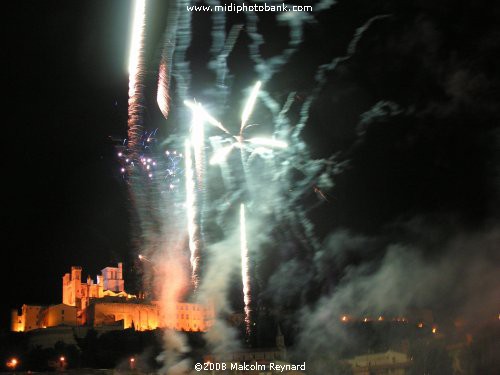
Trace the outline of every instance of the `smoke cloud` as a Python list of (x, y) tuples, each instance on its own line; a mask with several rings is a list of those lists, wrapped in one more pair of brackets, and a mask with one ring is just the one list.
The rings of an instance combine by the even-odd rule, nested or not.
[[(329, 360), (338, 359), (347, 348), (359, 345), (356, 336), (346, 330), (340, 319), (345, 314), (358, 318), (367, 317), (376, 318), (381, 315), (389, 317), (406, 316), (416, 309), (431, 309), (437, 321), (452, 325), (456, 318), (467, 321), (471, 330), (476, 329), (475, 324), (495, 317), (498, 312), (500, 296), (500, 277), (496, 266), (500, 260), (497, 249), (500, 238), (500, 225), (496, 223), (481, 231), (450, 236), (444, 240), (433, 236), (433, 252), (429, 253), (419, 241), (390, 243), (386, 239), (352, 235), (346, 231), (338, 231), (329, 236), (321, 250), (316, 254), (311, 270), (314, 274), (314, 279), (307, 273), (307, 267), (293, 259), (283, 265), (271, 279), (268, 292), (277, 295), (276, 303), (283, 303), (285, 299), (295, 297), (313, 285), (333, 283), (332, 292), (323, 294), (317, 301), (297, 313), (298, 338), (292, 351), (297, 358), (307, 360), (316, 373), (320, 373)], [(357, 254), (365, 257), (360, 263), (345, 265), (348, 259), (355, 259)], [(332, 271), (342, 269), (337, 282), (329, 281)], [(428, 237), (430, 231), (421, 235)]]

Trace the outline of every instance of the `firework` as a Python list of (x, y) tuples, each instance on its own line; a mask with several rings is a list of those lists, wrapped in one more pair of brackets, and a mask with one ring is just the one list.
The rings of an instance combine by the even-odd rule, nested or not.
[(251, 114), (252, 114), (255, 103), (261, 86), (261, 82), (257, 81), (252, 90), (244, 108), (243, 113), (242, 111), (240, 130), (240, 135), (241, 137), (244, 130), (247, 125), (247, 122)]
[(234, 148), (239, 148), (242, 153), (242, 161), (245, 167), (246, 163), (243, 155), (243, 151), (248, 151), (252, 154), (258, 154), (262, 156), (272, 153), (272, 149), (289, 147), (286, 142), (271, 138), (259, 137), (247, 139), (244, 138), (244, 132), (248, 125), (248, 121), (253, 111), (262, 83), (258, 80), (253, 87), (243, 109), (241, 118), (240, 130), (238, 135), (232, 135), (221, 122), (217, 120), (206, 111), (200, 103), (197, 103), (187, 100), (183, 103), (192, 110), (192, 124), (191, 131), (193, 144), (202, 144), (203, 134), (201, 128), (204, 120), (213, 126), (218, 128), (226, 134), (231, 136), (228, 140), (230, 144), (220, 148), (211, 156), (209, 164), (213, 165), (220, 164), (225, 161)]
[(193, 169), (193, 165), (191, 148), (191, 144), (189, 140), (186, 140), (185, 145), (185, 161), (186, 165), (185, 167), (186, 197), (186, 206), (188, 226), (189, 246), (191, 256), (190, 257), (191, 267), (192, 271), (191, 275), (192, 282), (194, 289), (197, 289), (199, 282), (199, 269), (200, 251), (199, 247), (200, 243), (199, 238), (199, 232), (197, 223), (196, 202), (196, 193)]
[(191, 101), (185, 99), (184, 104), (193, 111), (193, 116), (199, 117), (201, 119), (218, 128), (227, 134), (230, 134), (228, 130), (217, 120), (208, 113), (200, 103), (195, 103)]
[(205, 148), (204, 129), (204, 119), (200, 110), (194, 110), (192, 115), (190, 143), (194, 151), (194, 162), (196, 173), (198, 189), (201, 189), (203, 185), (204, 163)]
[[(311, 193), (311, 187), (324, 202), (327, 196), (318, 186), (319, 176), (330, 175), (332, 160), (314, 160), (300, 135), (307, 122), (313, 101), (317, 98), (326, 80), (326, 74), (351, 56), (356, 43), (364, 29), (360, 29), (346, 56), (334, 59), (331, 63), (318, 66), (311, 93), (304, 95), (300, 102), (295, 103), (296, 93), (291, 93), (284, 104), (261, 88), (269, 84), (273, 77), (299, 47), (302, 41), (304, 23), (296, 16), (277, 16), (278, 23), (288, 23), (290, 34), (289, 42), (281, 54), (268, 58), (260, 56), (264, 39), (258, 28), (258, 17), (252, 12), (244, 14), (244, 30), (249, 39), (248, 50), (259, 80), (251, 87), (238, 124), (227, 128), (198, 102), (187, 100), (191, 82), (190, 64), (186, 53), (191, 44), (191, 13), (185, 11), (186, 1), (171, 2), (168, 24), (158, 74), (157, 103), (165, 119), (170, 111), (169, 83), (175, 83), (173, 103), (183, 103), (190, 109), (191, 121), (190, 133), (185, 142), (184, 156), (171, 150), (157, 152), (155, 132), (143, 132), (144, 42), (145, 0), (136, 0), (135, 7), (133, 41), (131, 50), (130, 67), (128, 140), (120, 151), (121, 170), (125, 177), (129, 170), (146, 177), (139, 181), (146, 204), (139, 208), (142, 221), (151, 220), (153, 210), (161, 213), (154, 217), (155, 226), (141, 223), (145, 240), (153, 244), (156, 238), (170, 238), (173, 231), (185, 240), (185, 231), (174, 228), (175, 222), (184, 226), (184, 221), (175, 218), (179, 213), (168, 206), (178, 194), (165, 195), (166, 200), (158, 198), (156, 181), (163, 180), (170, 186), (177, 184), (182, 173), (185, 179), (185, 202), (191, 269), (191, 284), (196, 292), (196, 298), (205, 297), (200, 275), (201, 261), (205, 260), (204, 217), (211, 208), (219, 214), (215, 220), (226, 236), (231, 236), (226, 214), (236, 202), (246, 202), (251, 209), (253, 223), (262, 223), (265, 228), (251, 243), (252, 250), (258, 250), (260, 237), (271, 236), (277, 226), (287, 229), (278, 234), (283, 239), (295, 241), (308, 250), (319, 248), (312, 224), (303, 205), (303, 195)], [(233, 26), (229, 35), (225, 37), (228, 26), (223, 11), (213, 17), (209, 68), (215, 73), (216, 89), (203, 92), (213, 96), (210, 100), (221, 108), (226, 108), (232, 91), (231, 86), (232, 78), (226, 61), (238, 38), (242, 25)], [(161, 258), (156, 253), (151, 259), (167, 258), (168, 268), (154, 276), (161, 286), (161, 303), (167, 315), (176, 315), (172, 302), (184, 297), (181, 292), (172, 294), (171, 279), (180, 278), (176, 272), (188, 272), (189, 268), (183, 264), (185, 245), (180, 240), (178, 246), (162, 243), (153, 247), (145, 246), (148, 256), (161, 247)], [(250, 257), (247, 235), (245, 204), (241, 203), (239, 235), (246, 333), (251, 334), (251, 301)], [(205, 195), (212, 183), (206, 173), (206, 125), (217, 128), (220, 134), (209, 138), (213, 147), (210, 164), (219, 165), (226, 189), (220, 197), (214, 197), (214, 205), (209, 207)], [(271, 132), (258, 137), (250, 137), (248, 130), (256, 104), (265, 108)], [(225, 293), (230, 287), (230, 277), (216, 285)], [(234, 149), (240, 150), (241, 162), (234, 157), (227, 161)], [(222, 340), (227, 339), (219, 333), (206, 340)], [(223, 267), (222, 260), (214, 266), (207, 262), (207, 269)], [(179, 110), (181, 123), (185, 123), (185, 112)], [(228, 263), (240, 261), (236, 253)], [(217, 283), (212, 279), (206, 282), (213, 286)], [(220, 314), (224, 313), (223, 307), (218, 306)], [(186, 277), (184, 287), (189, 283)]]
[(145, 256), (141, 254), (138, 255), (139, 260), (150, 263), (153, 263), (150, 259)]
[(157, 103), (165, 119), (168, 117), (169, 109), (169, 79), (167, 61), (166, 57), (162, 56), (162, 59), (160, 63), (159, 70), (158, 78), (157, 99)]
[(240, 208), (240, 244), (241, 264), (241, 268), (243, 289), (244, 305), (246, 331), (247, 337), (250, 333), (251, 329), (251, 305), (250, 307), (251, 299), (250, 276), (249, 263), (249, 259), (246, 229), (245, 209), (245, 205), (241, 203)]
[(157, 129), (150, 131), (144, 131), (141, 135), (135, 154), (138, 156), (135, 162), (132, 156), (133, 152), (128, 147), (128, 139), (123, 140), (118, 149), (117, 155), (120, 162), (120, 172), (124, 179), (128, 179), (130, 174), (141, 175), (145, 177), (146, 181), (158, 181), (161, 191), (177, 191), (180, 186), (183, 170), (182, 164), (183, 154), (175, 150), (160, 150), (158, 146), (157, 137)]
[(129, 149), (133, 151), (131, 157), (135, 160), (137, 157), (137, 150), (141, 135), (143, 123), (143, 90), (145, 73), (144, 68), (144, 45), (145, 23), (145, 0), (136, 0), (134, 8), (134, 16), (130, 54), (129, 61), (129, 90), (128, 113), (128, 129)]

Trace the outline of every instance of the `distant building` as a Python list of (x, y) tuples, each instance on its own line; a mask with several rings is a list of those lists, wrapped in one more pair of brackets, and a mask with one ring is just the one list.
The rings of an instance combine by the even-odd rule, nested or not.
[(84, 311), (89, 304), (91, 299), (100, 299), (108, 296), (113, 297), (120, 297), (135, 298), (135, 296), (127, 294), (124, 289), (123, 271), (123, 267), (122, 263), (118, 263), (118, 267), (107, 267), (101, 270), (101, 274), (96, 277), (96, 283), (88, 276), (86, 282), (82, 282), (82, 271), (81, 267), (71, 267), (71, 273), (67, 273), (63, 276), (62, 283), (62, 292), (63, 298), (62, 302), (67, 305), (76, 306), (80, 311)]
[[(229, 374), (270, 375), (279, 373), (283, 375), (305, 375), (305, 370), (290, 369), (291, 366), (298, 367), (288, 362), (287, 361), (287, 355), (284, 338), (279, 326), (278, 326), (275, 339), (276, 347), (268, 348), (255, 348), (243, 349), (238, 351), (221, 353), (205, 355), (203, 359), (205, 364), (226, 364), (226, 370), (217, 372), (215, 371), (210, 372), (211, 374), (220, 373)], [(230, 368), (240, 364), (259, 365), (259, 369), (242, 370)], [(280, 370), (275, 370), (270, 364), (280, 365)]]
[(407, 354), (389, 350), (388, 352), (369, 354), (357, 356), (347, 361), (351, 366), (353, 375), (405, 375), (409, 372), (407, 370), (411, 363)]
[(168, 317), (162, 315), (159, 301), (152, 301), (148, 302), (126, 292), (124, 287), (123, 268), (122, 263), (118, 263), (117, 267), (107, 267), (101, 270), (101, 274), (97, 276), (95, 284), (89, 275), (86, 281), (82, 282), (82, 268), (73, 266), (70, 273), (66, 273), (62, 278), (62, 303), (57, 305), (43, 306), (23, 305), (20, 311), (12, 310), (12, 317), (11, 330), (21, 332), (58, 326), (114, 327), (120, 329), (133, 328), (137, 330), (152, 330), (158, 328), (168, 328), (186, 331), (207, 331), (211, 326), (213, 319), (213, 309), (209, 307), (198, 304), (182, 302), (177, 302)]

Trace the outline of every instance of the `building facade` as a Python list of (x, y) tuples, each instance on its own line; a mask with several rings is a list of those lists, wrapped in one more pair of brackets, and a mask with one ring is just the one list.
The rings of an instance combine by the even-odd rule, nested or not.
[(357, 356), (347, 361), (351, 365), (352, 371), (354, 375), (375, 375), (373, 374), (382, 375), (404, 375), (408, 373), (407, 371), (411, 364), (411, 362), (407, 354), (390, 350), (382, 353), (376, 353)]
[(169, 328), (181, 331), (207, 331), (213, 323), (213, 308), (198, 304), (183, 302), (178, 302), (170, 308), (168, 316), (162, 313), (163, 309), (159, 301), (147, 301), (125, 292), (122, 263), (118, 263), (117, 267), (107, 267), (101, 270), (101, 274), (96, 276), (96, 282), (89, 277), (82, 282), (82, 267), (73, 266), (70, 273), (66, 273), (62, 278), (62, 303), (57, 305), (41, 306), (23, 305), (20, 311), (16, 310), (12, 311), (12, 317), (11, 330), (21, 332), (50, 327), (66, 326), (113, 327), (120, 329), (133, 328), (137, 330), (152, 330), (158, 328)]

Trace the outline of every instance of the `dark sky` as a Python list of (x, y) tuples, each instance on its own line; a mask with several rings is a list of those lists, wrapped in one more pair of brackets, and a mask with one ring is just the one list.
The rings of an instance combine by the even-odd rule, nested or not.
[[(499, 97), (498, 57), (500, 46), (499, 6), (493, 1), (475, 5), (454, 1), (409, 1), (361, 1), (339, 0), (336, 5), (318, 16), (319, 23), (307, 25), (303, 48), (291, 60), (288, 68), (278, 75), (273, 92), (283, 97), (292, 89), (306, 95), (315, 67), (337, 55), (343, 55), (356, 28), (376, 14), (391, 14), (389, 18), (375, 24), (363, 35), (355, 55), (327, 76), (328, 82), (313, 109), (305, 139), (318, 158), (338, 151), (340, 160), (349, 160), (349, 166), (336, 180), (336, 186), (327, 192), (331, 201), (318, 211), (320, 232), (327, 233), (335, 227), (343, 227), (359, 233), (380, 234), (392, 223), (419, 217), (451, 217), (464, 228), (476, 229), (498, 219)], [(95, 275), (101, 268), (121, 260), (130, 268), (132, 259), (126, 190), (117, 173), (118, 165), (109, 135), (125, 136), (127, 111), (127, 64), (131, 2), (116, 0), (75, 2), (60, 1), (34, 2), (17, 5), (6, 17), (3, 60), (6, 89), (3, 93), (4, 111), (3, 205), (4, 227), (2, 284), (4, 288), (1, 322), (8, 322), (8, 309), (24, 304), (59, 303), (61, 296), (61, 277), (73, 265), (83, 265), (85, 274)], [(191, 53), (197, 67), (202, 54)], [(150, 38), (157, 41), (158, 32), (153, 26)], [(265, 24), (272, 31), (274, 24), (270, 17)], [(155, 109), (150, 109), (151, 116), (156, 122)]]
[(111, 1), (104, 3), (93, 2), (71, 3), (54, 1), (45, 3), (30, 2), (18, 6), (10, 15), (7, 45), (4, 62), (9, 95), (6, 107), (7, 155), (4, 165), (6, 190), (3, 196), (3, 212), (7, 226), (4, 235), (5, 271), (2, 280), (7, 286), (4, 306), (13, 307), (25, 303), (60, 303), (61, 293), (61, 277), (73, 265), (83, 265), (85, 274), (95, 275), (99, 269), (121, 260), (128, 260), (128, 223), (125, 191), (115, 173), (117, 166), (112, 146), (108, 141), (108, 135), (124, 135), (126, 131), (126, 115), (127, 83), (126, 62), (130, 11), (128, 2)]

